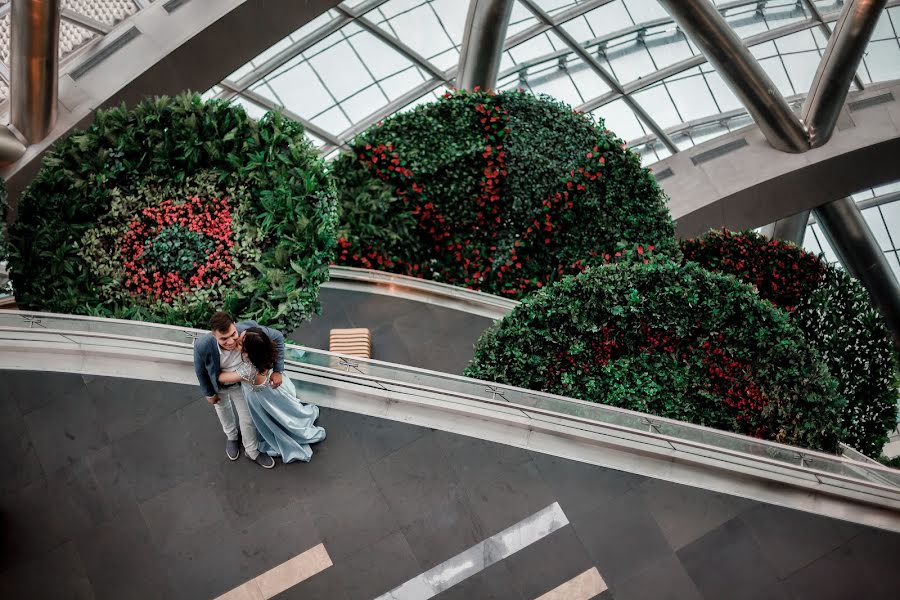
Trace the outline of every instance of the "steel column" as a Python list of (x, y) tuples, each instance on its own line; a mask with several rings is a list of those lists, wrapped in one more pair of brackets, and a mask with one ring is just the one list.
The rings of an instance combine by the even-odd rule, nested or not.
[(778, 239), (791, 242), (799, 246), (802, 245), (806, 230), (809, 221), (810, 211), (803, 211), (794, 215), (778, 220), (771, 224), (763, 228), (763, 233), (771, 239)]
[(836, 24), (819, 65), (802, 111), (802, 118), (807, 128), (811, 147), (819, 147), (830, 139), (847, 96), (849, 89), (874, 29), (888, 0), (848, 0)]
[(900, 286), (879, 245), (854, 200), (849, 197), (827, 203), (815, 209), (816, 219), (841, 262), (867, 289), (874, 304), (882, 314), (891, 333), (896, 347), (900, 350)]
[(494, 89), (497, 81), (508, 24), (515, 0), (470, 0), (458, 67), (457, 88), (470, 90), (479, 87), (483, 89)]
[(696, 44), (742, 102), (772, 146), (786, 152), (803, 152), (809, 148), (807, 135), (804, 125), (734, 31), (728, 25), (715, 6), (708, 0), (659, 0), (695, 44)]
[(35, 143), (47, 136), (55, 123), (57, 112), (59, 52), (59, 34), (61, 7), (61, 0), (14, 0), (11, 7), (10, 78), (10, 116), (12, 126), (19, 131), (28, 143)]

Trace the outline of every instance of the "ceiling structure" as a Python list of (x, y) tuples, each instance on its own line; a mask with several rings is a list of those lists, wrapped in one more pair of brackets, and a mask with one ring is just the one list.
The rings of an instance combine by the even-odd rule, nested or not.
[[(114, 26), (150, 4), (152, 0), (63, 0), (62, 5), (59, 36), (59, 57), (63, 63), (89, 42), (110, 32)], [(11, 30), (10, 7), (10, 0), (0, 0), (0, 104), (5, 103), (9, 97), (10, 41)]]
[[(643, 156), (646, 165), (753, 122), (724, 81), (656, 0), (518, 0), (513, 7), (497, 87), (549, 94), (601, 119)], [(230, 75), (209, 94), (238, 101), (253, 115), (279, 106), (306, 124), (312, 139), (327, 155), (344, 146), (354, 136), (389, 114), (432, 100), (454, 82), (465, 25), (467, 4), (458, 0), (349, 0), (319, 17)], [(798, 107), (809, 88), (832, 26), (841, 14), (842, 0), (717, 0), (718, 9), (791, 104)], [(890, 0), (875, 30), (851, 90), (871, 83), (900, 79), (900, 0)], [(586, 49), (612, 78), (612, 87), (572, 49), (571, 40)], [(549, 15), (550, 24), (541, 21), (528, 6)]]
[[(673, 19), (658, 0), (508, 0), (512, 5), (497, 82), (498, 89), (522, 89), (555, 97), (605, 122), (607, 126), (628, 141), (649, 165), (754, 123), (726, 81)], [(328, 157), (338, 152), (355, 136), (390, 114), (433, 100), (456, 81), (461, 46), (464, 42), (469, 3), (461, 0), (350, 0), (326, 3), (331, 8), (307, 23), (234, 71), (205, 94), (241, 103), (255, 117), (277, 107), (305, 125), (312, 142)], [(734, 31), (763, 71), (794, 110), (801, 107), (845, 0), (714, 0), (724, 31)], [(202, 3), (178, 0), (62, 0), (59, 47), (61, 66), (91, 60), (104, 51), (91, 41), (127, 27), (161, 4), (169, 14), (178, 8)], [(850, 88), (863, 91), (873, 84), (900, 81), (900, 0), (886, 0)], [(895, 238), (900, 242), (900, 217), (880, 199), (864, 213), (895, 273), (900, 267)], [(10, 3), (0, 0), (0, 112), (8, 104)], [(805, 238), (811, 249), (830, 251), (816, 223)], [(272, 41), (292, 28), (286, 20)], [(263, 46), (257, 43), (241, 61)], [(185, 73), (194, 67), (182, 64), (179, 70)]]

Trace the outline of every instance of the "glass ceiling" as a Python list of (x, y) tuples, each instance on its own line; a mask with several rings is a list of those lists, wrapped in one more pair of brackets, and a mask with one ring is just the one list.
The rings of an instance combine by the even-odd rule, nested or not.
[[(522, 89), (548, 94), (606, 120), (607, 125), (650, 163), (753, 122), (719, 76), (655, 0), (518, 0), (513, 9), (497, 88)], [(332, 154), (360, 132), (391, 113), (437, 98), (455, 78), (468, 7), (465, 0), (347, 0), (256, 57), (207, 93), (211, 96), (234, 99), (255, 116), (277, 106), (305, 124), (312, 140), (325, 154)], [(783, 94), (798, 105), (808, 89), (833, 24), (840, 14), (842, 0), (715, 0), (730, 26), (740, 35)], [(890, 0), (871, 39), (853, 88), (900, 78), (900, 0)], [(617, 85), (612, 90), (593, 68), (574, 53), (565, 38), (587, 48)], [(550, 15), (553, 25), (544, 25), (527, 5), (531, 4)], [(636, 116), (635, 106), (647, 114), (644, 120)]]

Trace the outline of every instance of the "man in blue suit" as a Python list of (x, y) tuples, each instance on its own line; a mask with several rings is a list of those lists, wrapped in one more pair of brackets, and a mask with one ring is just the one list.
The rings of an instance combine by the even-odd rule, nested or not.
[[(282, 334), (276, 330), (260, 326), (255, 321), (243, 321), (236, 324), (227, 312), (216, 312), (210, 320), (210, 333), (196, 339), (194, 343), (194, 368), (201, 388), (208, 402), (214, 406), (226, 437), (226, 456), (233, 461), (240, 457), (238, 427), (242, 438), (245, 455), (262, 467), (269, 469), (275, 466), (275, 459), (258, 451), (256, 429), (251, 416), (240, 384), (221, 384), (218, 379), (220, 372), (235, 372), (242, 359), (242, 334), (248, 327), (261, 327), (268, 337), (274, 341), (278, 350), (278, 356), (270, 381), (273, 388), (280, 386), (283, 380), (284, 362), (284, 339)], [(238, 424), (234, 423), (236, 412)]]

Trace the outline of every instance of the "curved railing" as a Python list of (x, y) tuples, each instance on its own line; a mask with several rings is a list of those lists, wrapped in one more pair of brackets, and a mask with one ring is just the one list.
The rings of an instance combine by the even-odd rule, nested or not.
[(502, 318), (518, 305), (516, 301), (456, 286), (423, 279), (374, 270), (340, 266), (330, 266), (330, 280), (321, 286), (325, 288), (347, 290), (381, 294), (423, 302), (482, 316), (493, 319)]
[[(874, 463), (784, 445), (654, 416), (493, 383), (374, 360), (365, 360), (288, 344), (285, 365), (306, 400), (353, 410), (355, 406), (378, 406), (381, 415), (412, 422), (425, 410), (439, 412), (452, 431), (466, 418), (471, 436), (475, 420), (484, 432), (498, 424), (519, 432), (512, 444), (532, 449), (577, 440), (576, 451), (567, 451), (571, 458), (582, 459), (577, 453), (599, 449), (618, 460), (616, 468), (630, 469), (646, 459), (657, 466), (653, 476), (705, 487), (711, 476), (720, 478), (720, 490), (900, 531), (900, 472)], [(23, 356), (37, 351), (46, 369), (67, 370), (49, 356), (81, 356), (73, 370), (94, 368), (105, 361), (110, 364), (100, 373), (155, 380), (176, 365), (185, 383), (191, 380), (192, 341), (205, 331), (157, 324), (32, 312), (0, 311), (0, 368), (28, 368)], [(127, 357), (154, 372), (140, 377), (132, 363), (116, 372), (111, 357)], [(754, 484), (756, 492), (747, 492), (747, 481)]]

